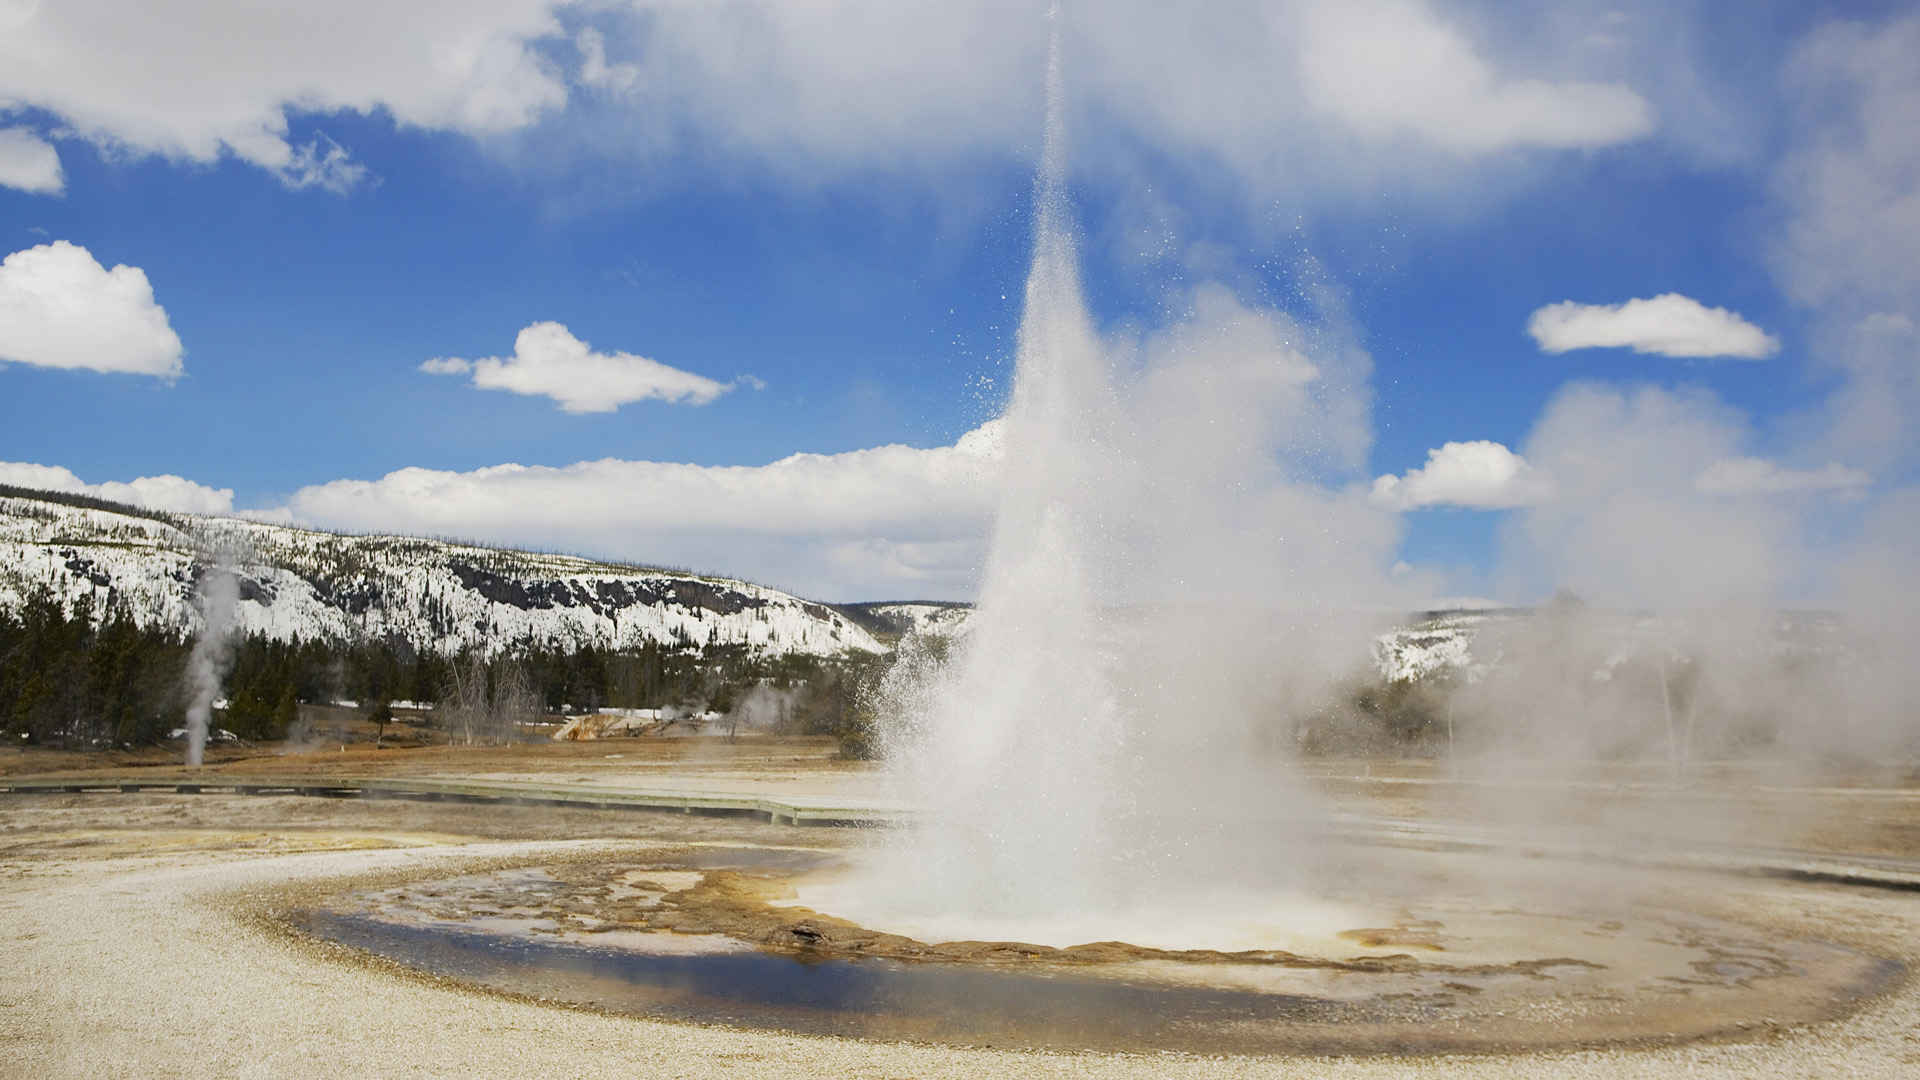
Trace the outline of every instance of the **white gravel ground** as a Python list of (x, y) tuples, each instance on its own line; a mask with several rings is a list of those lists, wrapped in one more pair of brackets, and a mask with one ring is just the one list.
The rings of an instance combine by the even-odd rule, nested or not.
[[(1910, 984), (1842, 1022), (1769, 1035), (1750, 1043), (1506, 1057), (1394, 1059), (1202, 1058), (1188, 1056), (1016, 1053), (793, 1036), (619, 1018), (486, 996), (347, 963), (250, 923), (237, 914), (232, 894), (341, 875), (456, 864), (470, 859), (632, 845), (590, 842), (440, 843), (404, 849), (282, 855), (190, 850), (103, 858), (38, 850), (0, 857), (0, 1075), (11, 1077), (193, 1076), (220, 1077), (460, 1076), (489, 1077), (1153, 1077), (1290, 1076), (1315, 1077), (1920, 1076), (1920, 989)], [(1920, 897), (1910, 893), (1759, 882), (1738, 884), (1760, 913), (1843, 940), (1875, 944), (1920, 965)]]

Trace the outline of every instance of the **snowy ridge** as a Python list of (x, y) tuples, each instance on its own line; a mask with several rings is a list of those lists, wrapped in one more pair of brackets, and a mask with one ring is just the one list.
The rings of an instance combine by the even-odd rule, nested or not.
[(193, 632), (203, 624), (192, 598), (196, 580), (221, 565), (238, 577), (237, 628), (276, 639), (405, 640), (416, 647), (450, 654), (467, 647), (497, 649), (524, 642), (549, 646), (738, 645), (777, 654), (836, 655), (847, 651), (880, 652), (885, 648), (869, 631), (835, 609), (744, 581), (409, 537), (348, 536), (256, 522), (80, 505), (12, 494), (0, 496), (0, 606), (17, 607), (31, 594), (44, 589), (70, 610), (87, 597), (96, 613), (122, 606), (137, 622)]
[(1376, 637), (1373, 644), (1375, 667), (1386, 681), (1416, 680), (1443, 673), (1457, 671), (1471, 676), (1475, 669), (1472, 647), (1481, 627), (1491, 619), (1511, 619), (1518, 616), (1508, 612), (1492, 613), (1475, 612), (1436, 614), (1412, 626), (1400, 627)]
[(972, 605), (950, 602), (876, 602), (842, 605), (843, 609), (860, 618), (869, 628), (886, 635), (898, 636), (925, 634), (955, 637), (965, 633), (973, 611)]
[[(1447, 675), (1473, 683), (1510, 658), (1509, 650), (1537, 651), (1546, 646), (1580, 658), (1593, 682), (1608, 682), (1622, 665), (1637, 661), (1684, 663), (1708, 637), (1702, 626), (1683, 617), (1624, 612), (1581, 612), (1572, 617), (1533, 609), (1507, 608), (1482, 610), (1431, 612), (1417, 622), (1378, 635), (1373, 642), (1374, 667), (1383, 681), (1414, 680)], [(1845, 652), (1840, 622), (1828, 612), (1776, 612), (1748, 630), (1755, 631), (1738, 647), (1772, 659), (1832, 656)]]

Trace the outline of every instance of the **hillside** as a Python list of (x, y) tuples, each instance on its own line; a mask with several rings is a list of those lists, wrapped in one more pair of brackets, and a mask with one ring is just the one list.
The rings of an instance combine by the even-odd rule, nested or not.
[(909, 601), (905, 602), (871, 602), (837, 605), (840, 609), (882, 640), (895, 641), (910, 634), (921, 633), (956, 637), (964, 633), (973, 610), (972, 605), (958, 602)]
[[(193, 633), (205, 623), (195, 599), (195, 584), (215, 569), (231, 570), (239, 586), (233, 621), (240, 630), (274, 640), (397, 641), (446, 656), (471, 646), (492, 650), (522, 642), (550, 648), (733, 645), (773, 655), (833, 656), (848, 652), (882, 653), (908, 634), (964, 635), (973, 608), (960, 603), (903, 601), (827, 605), (730, 578), (414, 537), (345, 535), (242, 520), (157, 512), (83, 497), (0, 487), (0, 607), (15, 607), (32, 592), (47, 591), (70, 612), (85, 599), (98, 612), (121, 606), (141, 625)], [(1528, 609), (1429, 612), (1374, 639), (1374, 668), (1384, 681), (1417, 680), (1451, 672), (1472, 681), (1500, 661), (1539, 614)], [(1628, 613), (1585, 613), (1578, 636), (1598, 679), (1626, 658), (1688, 634), (1658, 618)], [(1798, 653), (1830, 646), (1831, 617), (1780, 614), (1771, 649)]]
[(1703, 651), (1713, 651), (1720, 663), (1735, 661), (1757, 670), (1761, 665), (1831, 659), (1847, 649), (1839, 620), (1830, 612), (1778, 611), (1719, 626), (1681, 615), (1554, 609), (1550, 607), (1429, 612), (1373, 639), (1374, 668), (1383, 681), (1415, 681), (1437, 676), (1476, 681), (1493, 670), (1519, 662), (1537, 662), (1545, 652), (1566, 659), (1590, 681), (1606, 682), (1616, 668), (1633, 661), (1695, 663)]
[(232, 571), (239, 587), (233, 625), (274, 640), (395, 641), (447, 655), (471, 646), (492, 649), (519, 641), (551, 647), (734, 644), (773, 654), (832, 655), (886, 650), (873, 634), (840, 610), (745, 581), (420, 538), (344, 535), (242, 520), (159, 513), (97, 500), (0, 488), (0, 606), (16, 606), (35, 591), (46, 590), (70, 611), (84, 600), (98, 611), (120, 605), (140, 624), (193, 632), (205, 623), (195, 601), (195, 583), (218, 569)]

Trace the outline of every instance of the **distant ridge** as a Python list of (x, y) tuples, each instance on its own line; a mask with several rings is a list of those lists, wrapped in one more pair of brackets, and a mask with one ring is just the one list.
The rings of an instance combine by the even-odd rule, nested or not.
[(962, 634), (973, 611), (973, 604), (951, 601), (878, 601), (835, 605), (869, 631), (885, 640), (894, 640), (912, 633), (951, 635)]
[(834, 655), (887, 648), (853, 613), (740, 579), (458, 541), (391, 535), (358, 536), (248, 520), (152, 510), (86, 495), (0, 485), (0, 607), (16, 607), (36, 593), (48, 593), (70, 611), (85, 597), (97, 612), (122, 608), (138, 623), (193, 633), (203, 624), (193, 601), (195, 583), (224, 556), (239, 582), (236, 627), (277, 640), (403, 641), (416, 648), (450, 654), (472, 646), (493, 651), (522, 643), (562, 648), (737, 646), (772, 654)]
[(0, 498), (13, 498), (44, 501), (84, 509), (91, 509), (172, 523), (181, 515), (106, 499), (81, 493), (23, 487), (0, 483)]

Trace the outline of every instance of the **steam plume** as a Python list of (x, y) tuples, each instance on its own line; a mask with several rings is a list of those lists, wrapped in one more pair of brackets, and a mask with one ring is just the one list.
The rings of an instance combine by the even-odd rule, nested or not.
[(219, 695), (232, 660), (232, 632), (239, 595), (238, 579), (232, 568), (235, 560), (229, 548), (216, 548), (212, 564), (201, 574), (195, 585), (194, 603), (202, 617), (202, 628), (189, 657), (187, 672), (189, 699), (186, 718), (188, 739), (186, 765), (196, 767), (202, 765), (213, 703)]
[(1083, 299), (1067, 180), (1058, 15), (1047, 73), (1046, 144), (1037, 181), (1033, 249), (1012, 394), (1005, 414), (1003, 487), (977, 609), (950, 662), (908, 640), (884, 695), (882, 737), (896, 777), (925, 815), (911, 836), (876, 850), (869, 874), (813, 906), (864, 922), (947, 938), (1001, 936), (1063, 944), (1125, 934), (1130, 941), (1186, 888), (1265, 888), (1297, 881), (1315, 809), (1268, 739), (1275, 688), (1305, 698), (1327, 683), (1336, 658), (1362, 655), (1365, 638), (1324, 615), (1333, 597), (1348, 605), (1376, 599), (1394, 529), (1360, 492), (1329, 491), (1308, 479), (1316, 468), (1364, 461), (1366, 357), (1350, 347), (1306, 349), (1314, 336), (1282, 313), (1252, 309), (1217, 285), (1196, 288), (1189, 320), (1134, 341), (1103, 339)]

